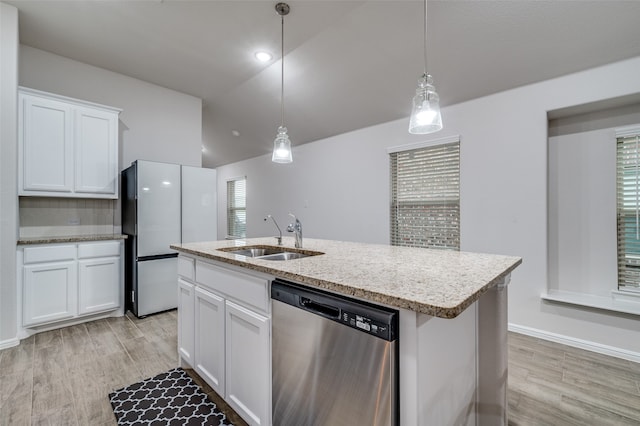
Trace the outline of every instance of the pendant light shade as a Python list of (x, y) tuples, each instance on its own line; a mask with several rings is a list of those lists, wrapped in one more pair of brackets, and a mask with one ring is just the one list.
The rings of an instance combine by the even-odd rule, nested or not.
[(413, 106), (409, 126), (409, 133), (416, 134), (427, 134), (442, 130), (442, 121), (439, 104), (439, 96), (434, 89), (432, 76), (424, 74), (419, 80), (419, 84), (413, 99)]
[(272, 157), (272, 161), (276, 163), (292, 163), (292, 158), (291, 143), (288, 136), (286, 127), (280, 126), (278, 129), (278, 134), (274, 141), (274, 145)]
[(443, 128), (439, 102), (439, 97), (435, 89), (432, 76), (427, 73), (427, 0), (424, 0), (424, 23), (423, 27), (424, 33), (424, 72), (418, 81), (418, 87), (416, 90), (416, 94), (413, 99), (413, 103), (409, 126), (409, 133), (414, 134), (427, 134), (439, 131)]
[(275, 137), (272, 158), (272, 162), (279, 163), (290, 163), (293, 161), (292, 157), (291, 142), (287, 133), (287, 129), (284, 124), (284, 16), (288, 14), (290, 10), (289, 4), (284, 3), (278, 3), (275, 7), (276, 11), (281, 17), (281, 124), (278, 129), (277, 137)]

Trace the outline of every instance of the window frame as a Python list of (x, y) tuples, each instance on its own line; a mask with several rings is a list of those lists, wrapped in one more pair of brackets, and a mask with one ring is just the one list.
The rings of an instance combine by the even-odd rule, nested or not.
[[(390, 213), (390, 244), (417, 247), (454, 250), (460, 251), (460, 152), (461, 148), (460, 135), (430, 141), (426, 141), (389, 148), (387, 151), (389, 155), (390, 191), (389, 199)], [(413, 152), (425, 156), (425, 160), (434, 160), (437, 166), (444, 167), (437, 176), (444, 181), (441, 186), (430, 184), (417, 186), (417, 191), (421, 193), (416, 195), (417, 199), (413, 200), (407, 199), (405, 190), (405, 201), (401, 201), (402, 196), (397, 196), (399, 182), (397, 177), (398, 156)], [(412, 209), (416, 215), (409, 219), (419, 221), (418, 227), (433, 230), (425, 235), (409, 236), (405, 243), (400, 244), (401, 232), (398, 222), (399, 209), (404, 203), (405, 213), (411, 215)], [(448, 147), (453, 147), (455, 158), (453, 164), (447, 159), (436, 158), (446, 151)], [(455, 215), (450, 222), (442, 216)], [(450, 175), (452, 170), (456, 170), (455, 176)], [(406, 181), (407, 176), (399, 178)], [(409, 162), (404, 165), (409, 167)]]
[(635, 125), (615, 129), (616, 151), (616, 225), (617, 265), (617, 290), (623, 292), (640, 293), (640, 125)]

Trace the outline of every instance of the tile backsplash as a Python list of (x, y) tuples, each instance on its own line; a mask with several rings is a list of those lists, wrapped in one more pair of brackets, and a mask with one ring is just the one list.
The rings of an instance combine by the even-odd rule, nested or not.
[(103, 199), (86, 199), (39, 197), (19, 197), (19, 206), (20, 238), (81, 235), (100, 234), (115, 234), (120, 221), (116, 216), (116, 208), (117, 200)]

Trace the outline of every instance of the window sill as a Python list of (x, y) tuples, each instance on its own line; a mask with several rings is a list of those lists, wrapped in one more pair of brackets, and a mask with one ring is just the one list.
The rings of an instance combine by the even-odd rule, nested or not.
[(550, 302), (555, 302), (580, 306), (635, 315), (640, 315), (640, 293), (617, 291), (612, 291), (611, 297), (606, 297), (583, 293), (578, 293), (555, 290), (550, 290), (540, 296), (542, 299)]

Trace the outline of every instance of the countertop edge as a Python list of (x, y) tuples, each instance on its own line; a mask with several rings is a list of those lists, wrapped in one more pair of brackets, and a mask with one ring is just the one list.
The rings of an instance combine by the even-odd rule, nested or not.
[(485, 293), (500, 282), (522, 263), (522, 258), (518, 258), (512, 265), (492, 279), (485, 285), (470, 295), (456, 306), (447, 307), (428, 304), (400, 297), (350, 286), (335, 282), (279, 270), (265, 266), (246, 262), (202, 251), (186, 248), (181, 245), (171, 245), (170, 248), (179, 252), (204, 258), (272, 275), (279, 278), (292, 280), (316, 288), (332, 291), (349, 296), (359, 297), (370, 301), (385, 304), (391, 306), (445, 319), (451, 319), (455, 318), (476, 301)]
[(32, 245), (66, 243), (99, 241), (120, 240), (128, 239), (128, 236), (124, 234), (94, 234), (92, 235), (59, 236), (45, 237), (33, 237), (21, 238), (17, 240), (17, 246)]
[(480, 299), (481, 296), (489, 290), (497, 285), (510, 275), (512, 271), (522, 263), (522, 258), (518, 258), (520, 259), (500, 274), (490, 281), (484, 286), (470, 296), (450, 311), (455, 312), (454, 316), (445, 318), (454, 318), (459, 315), (472, 304), (476, 301)]

